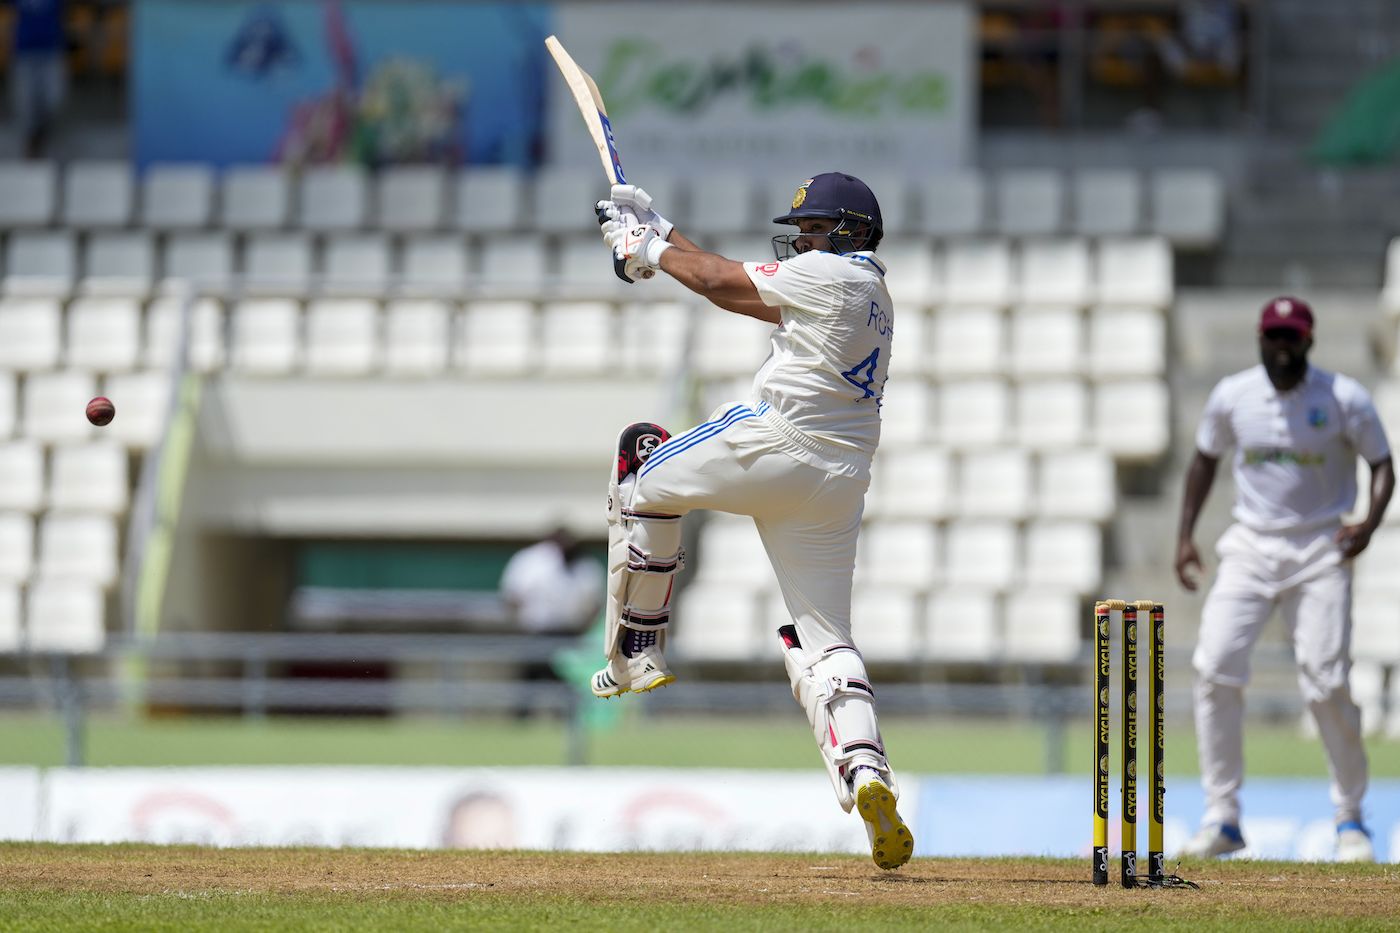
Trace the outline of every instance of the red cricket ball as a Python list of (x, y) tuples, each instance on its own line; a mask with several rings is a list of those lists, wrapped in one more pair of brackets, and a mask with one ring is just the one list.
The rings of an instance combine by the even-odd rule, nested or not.
[(89, 401), (86, 407), (86, 417), (94, 425), (103, 426), (109, 424), (115, 416), (115, 406), (108, 398), (99, 396)]

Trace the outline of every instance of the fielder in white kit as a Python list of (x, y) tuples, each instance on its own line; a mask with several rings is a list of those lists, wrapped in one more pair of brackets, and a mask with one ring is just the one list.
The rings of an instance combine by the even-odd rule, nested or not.
[[(1372, 861), (1375, 853), (1361, 813), (1369, 772), (1361, 732), (1361, 716), (1349, 690), (1352, 559), (1362, 552), (1380, 523), (1394, 488), (1393, 464), (1385, 433), (1368, 393), (1355, 379), (1309, 366), (1307, 355), (1312, 346), (1313, 315), (1306, 302), (1282, 296), (1264, 305), (1259, 324), (1260, 365), (1221, 380), (1209, 398), (1196, 436), (1197, 452), (1186, 479), (1175, 566), (1181, 585), (1194, 591), (1201, 563), (1191, 535), (1223, 452), (1234, 446), (1233, 474), (1237, 489), (1232, 525), (1216, 543), (1221, 566), (1204, 605), (1194, 657), (1196, 730), (1206, 806), (1201, 828), (1183, 850), (1184, 855), (1217, 856), (1244, 849), (1238, 796), (1243, 780), (1243, 689), (1249, 678), (1249, 655), (1265, 623), (1277, 607), (1292, 639), (1300, 689), (1319, 731), (1329, 761), (1339, 861)], [(1370, 464), (1370, 504), (1364, 520), (1355, 526), (1341, 523), (1355, 503), (1357, 455)]]
[(629, 425), (620, 438), (618, 468), (610, 474), (607, 666), (594, 675), (592, 692), (601, 697), (647, 691), (675, 681), (663, 654), (673, 575), (683, 567), (680, 519), (695, 508), (752, 515), (777, 577), (792, 622), (778, 630), (795, 699), (804, 707), (843, 810), (856, 809), (866, 822), (873, 859), (882, 869), (898, 868), (913, 854), (913, 836), (896, 809), (898, 790), (878, 728), (873, 690), (851, 632), (851, 591), (858, 531), (880, 429), (880, 404), (890, 356), (893, 311), (882, 262), (873, 254), (883, 233), (879, 206), (868, 186), (848, 174), (828, 173), (805, 180), (797, 190), (789, 212), (774, 219), (800, 232), (773, 237), (777, 261), (739, 263), (701, 250), (652, 209), (649, 195), (634, 186), (618, 185), (598, 208), (605, 238), (634, 280), (659, 269), (723, 309), (772, 323), (771, 354), (755, 376), (751, 398), (720, 406), (704, 424), (671, 438), (654, 424)]

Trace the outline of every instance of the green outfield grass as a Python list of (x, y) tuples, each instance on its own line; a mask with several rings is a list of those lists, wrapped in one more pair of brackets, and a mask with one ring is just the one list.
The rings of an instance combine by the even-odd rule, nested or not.
[[(86, 764), (97, 766), (207, 765), (554, 765), (566, 763), (567, 738), (563, 724), (547, 720), (333, 719), (272, 719), (189, 718), (148, 720), (93, 717), (85, 735)], [(762, 768), (811, 768), (817, 764), (807, 726), (795, 709), (792, 716), (767, 719), (623, 717), (614, 728), (588, 734), (588, 762), (592, 764), (708, 767), (723, 764)], [(1018, 722), (886, 718), (881, 725), (895, 767), (907, 772), (1033, 774), (1046, 772), (1054, 741), (1043, 725)], [(1319, 741), (1302, 736), (1295, 727), (1253, 725), (1247, 729), (1246, 755), (1251, 775), (1325, 777), (1327, 772)], [(55, 717), (0, 716), (0, 765), (63, 765), (66, 745), (61, 722)], [(1193, 736), (1187, 723), (1168, 728), (1168, 772), (1194, 775), (1197, 767)], [(1072, 772), (1090, 756), (1087, 727), (1068, 729), (1057, 746), (1063, 769)], [(1368, 743), (1373, 775), (1400, 774), (1400, 741), (1373, 740)], [(719, 748), (726, 749), (723, 762), (715, 758)]]

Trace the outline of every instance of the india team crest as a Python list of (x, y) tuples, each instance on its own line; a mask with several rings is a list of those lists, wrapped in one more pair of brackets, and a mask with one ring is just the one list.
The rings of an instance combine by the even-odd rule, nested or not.
[(798, 209), (804, 203), (808, 187), (814, 180), (810, 178), (802, 183), (795, 192), (791, 205), (793, 209)]
[(1320, 429), (1326, 426), (1328, 419), (1326, 411), (1319, 407), (1310, 408), (1307, 415), (1309, 425), (1316, 429)]

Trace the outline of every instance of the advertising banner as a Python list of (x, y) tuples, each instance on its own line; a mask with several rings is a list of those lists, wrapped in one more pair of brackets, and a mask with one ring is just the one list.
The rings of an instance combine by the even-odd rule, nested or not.
[(139, 164), (162, 161), (322, 163), (348, 161), (371, 165), (406, 162), (536, 164), (543, 148), (544, 79), (555, 77), (542, 41), (549, 32), (550, 6), (524, 2), (443, 3), (425, 0), (135, 0), (131, 93), (135, 158)]
[[(584, 851), (755, 851), (869, 854), (860, 817), (840, 811), (823, 772), (664, 769), (534, 768), (489, 769), (310, 767), (298, 768), (212, 768), (10, 769), (0, 773), (7, 806), (0, 809), (0, 837), (41, 841), (191, 843), (226, 846), (293, 845), (434, 848), (511, 848)], [(904, 776), (900, 810), (916, 834), (915, 856), (1056, 856), (1088, 859), (1092, 848), (1089, 776)], [(1249, 781), (1243, 793), (1245, 858), (1327, 861), (1334, 857), (1335, 835), (1326, 781), (1318, 779), (1259, 779)], [(1368, 792), (1365, 814), (1380, 862), (1400, 862), (1400, 780), (1376, 780)], [(1168, 787), (1165, 850), (1169, 858), (1186, 842), (1201, 818), (1203, 799), (1195, 780), (1173, 779)], [(1139, 791), (1138, 851), (1146, 852), (1148, 826), (1145, 783)], [(1117, 788), (1110, 809), (1110, 852), (1119, 851)]]
[[(579, 65), (594, 77), (605, 100), (628, 176), (644, 184), (648, 173), (670, 175), (692, 170), (809, 173), (820, 171), (921, 170), (969, 163), (975, 128), (974, 18), (969, 4), (961, 2), (759, 5), (730, 2), (692, 2), (666, 5), (619, 2), (560, 3), (555, 14), (557, 34)], [(551, 162), (562, 165), (594, 167), (598, 157), (567, 96), (551, 96)]]

